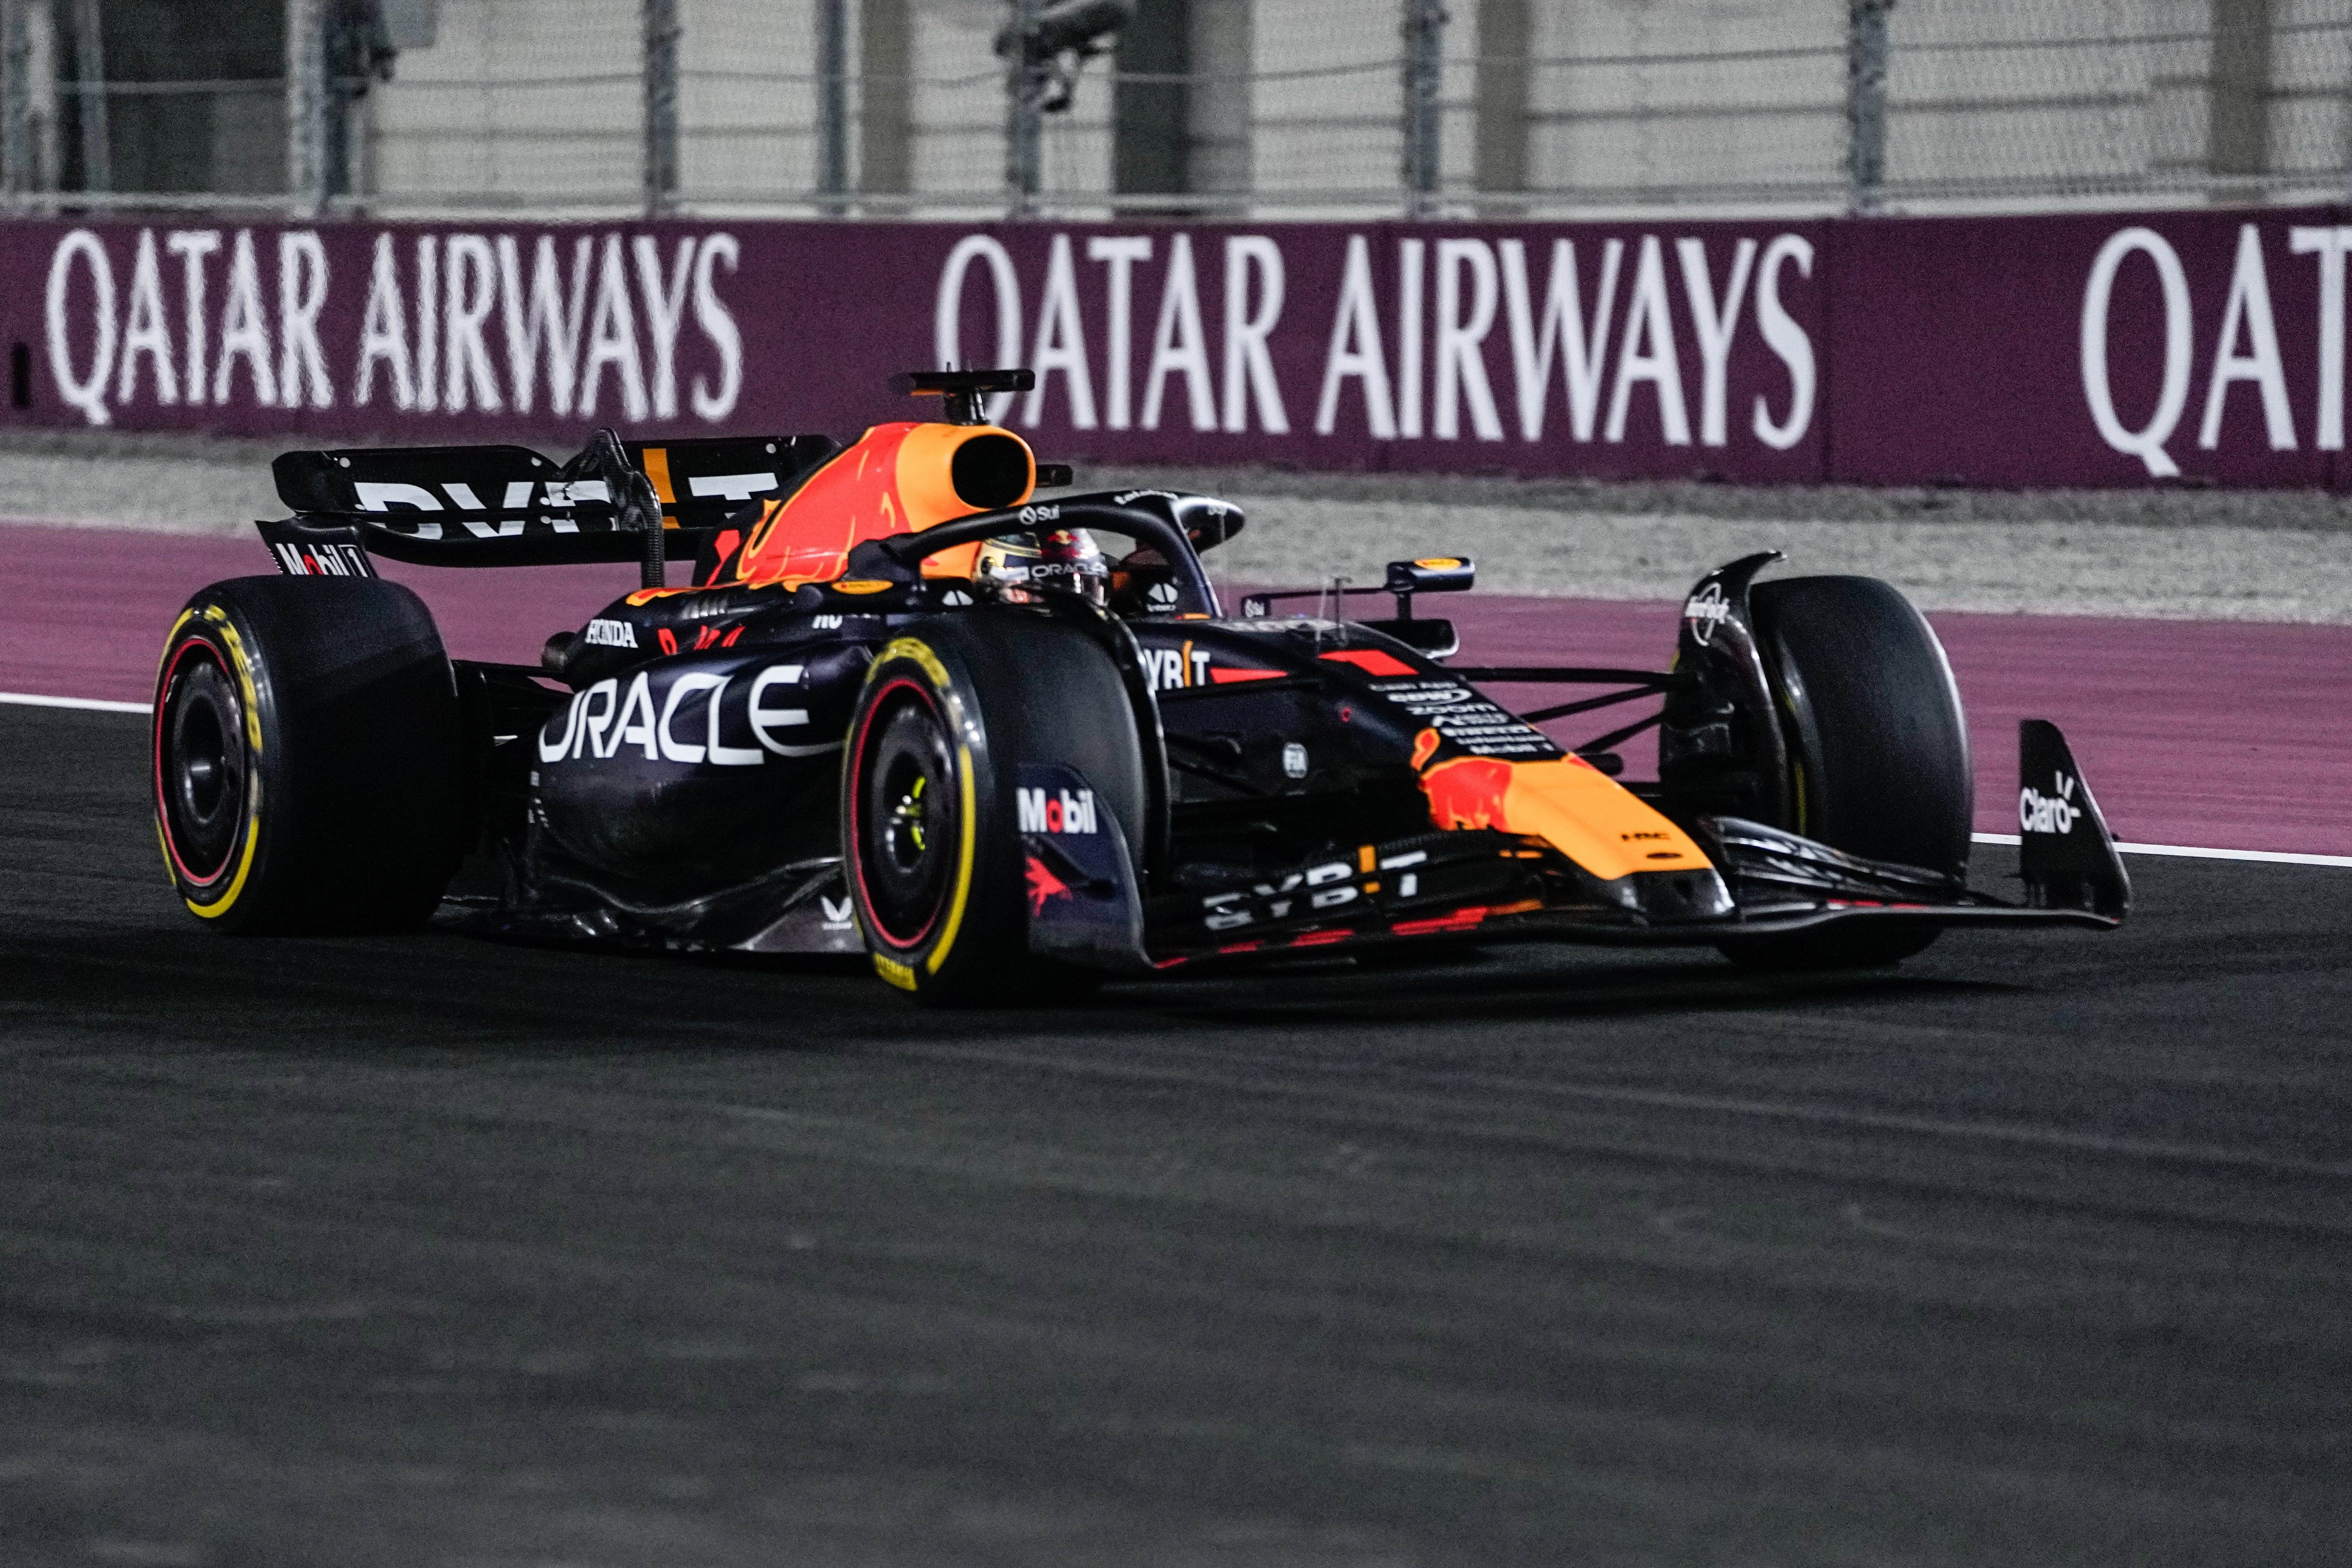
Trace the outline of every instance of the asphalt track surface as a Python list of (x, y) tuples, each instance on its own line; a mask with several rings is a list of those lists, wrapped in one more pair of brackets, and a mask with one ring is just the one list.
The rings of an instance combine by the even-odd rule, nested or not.
[(0, 1562), (21, 1565), (927, 1565), (2342, 1563), (2352, 1468), (2352, 910), (2344, 869), (2138, 859), (2135, 920), (2116, 935), (1954, 935), (1892, 976), (1762, 983), (1705, 955), (1506, 949), (1452, 966), (1368, 973), (1344, 964), (1119, 987), (1072, 1010), (941, 1016), (915, 1010), (856, 969), (623, 958), (458, 938), (234, 942), (199, 930), (169, 899), (148, 823), (140, 717), (0, 706)]

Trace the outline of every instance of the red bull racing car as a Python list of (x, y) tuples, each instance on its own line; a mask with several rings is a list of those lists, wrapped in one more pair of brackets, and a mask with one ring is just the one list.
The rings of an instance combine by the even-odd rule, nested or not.
[[(754, 953), (865, 953), (882, 980), (929, 1001), (1031, 996), (1119, 974), (1465, 939), (1713, 945), (1743, 965), (1818, 968), (1895, 963), (1958, 924), (2116, 926), (2129, 887), (2088, 788), (2054, 727), (2029, 721), (2021, 736), (2022, 899), (1970, 888), (1971, 772), (1958, 693), (1932, 630), (1894, 588), (1856, 576), (1754, 581), (1768, 554), (1710, 572), (1687, 599), (1670, 669), (1465, 667), (1428, 596), (1470, 587), (1471, 563), (1440, 555), (1391, 564), (1381, 588), (1257, 594), (1229, 612), (1201, 562), (1244, 521), (1218, 500), (1146, 489), (1085, 494), (984, 415), (985, 396), (1028, 384), (1019, 371), (915, 375), (908, 390), (945, 398), (944, 419), (878, 425), (845, 447), (818, 436), (626, 442), (604, 431), (565, 464), (515, 446), (289, 452), (273, 470), (291, 516), (259, 525), (280, 574), (226, 580), (194, 595), (169, 633), (153, 703), (156, 824), (175, 889), (192, 915), (222, 932), (305, 932), (415, 927), (441, 910), (493, 935)], [(643, 586), (550, 638), (535, 668), (451, 659), (416, 595), (373, 574), (373, 557), (460, 567), (636, 560)], [(1640, 700), (1647, 715), (1572, 745), (1537, 726)], [(1599, 690), (1516, 713), (1483, 689), (1538, 682)], [(1655, 727), (1657, 779), (1625, 783), (1614, 747)], [(668, 582), (671, 551), (693, 552), (690, 584)]]

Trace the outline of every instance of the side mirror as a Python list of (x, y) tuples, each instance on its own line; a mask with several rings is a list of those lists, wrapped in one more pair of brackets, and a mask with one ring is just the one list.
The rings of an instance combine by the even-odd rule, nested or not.
[(1475, 576), (1475, 563), (1466, 557), (1433, 557), (1387, 563), (1384, 590), (1399, 595), (1424, 593), (1467, 591), (1474, 586)]

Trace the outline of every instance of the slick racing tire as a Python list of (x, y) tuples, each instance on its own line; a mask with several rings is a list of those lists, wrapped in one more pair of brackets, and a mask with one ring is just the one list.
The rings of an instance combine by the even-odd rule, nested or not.
[(220, 582), (194, 595), (172, 627), (158, 672), (152, 750), (157, 830), (173, 884), (189, 910), (213, 931), (238, 934), (318, 934), (413, 928), (431, 916), (459, 860), (464, 814), (460, 710), (450, 665), (426, 608), (409, 589), (379, 580), (252, 577)]
[(1141, 844), (1147, 799), (1137, 719), (1112, 657), (1082, 628), (1017, 610), (978, 610), (913, 623), (875, 658), (850, 722), (842, 780), (843, 864), (862, 932), (878, 976), (929, 1005), (995, 1004), (1051, 1000), (1091, 989), (1100, 973), (1033, 957), (1029, 952), (1030, 868), (1018, 817), (1017, 780), (1022, 763), (1051, 763), (1076, 771), (1094, 792), (1097, 812), (1115, 820), (1130, 850)]
[[(1790, 744), (1797, 813), (1792, 830), (1850, 854), (1965, 877), (1971, 840), (1972, 780), (1970, 752), (1959, 696), (1940, 643), (1922, 616), (1895, 587), (1876, 579), (1856, 576), (1818, 576), (1768, 582), (1753, 589), (1750, 609)], [(1767, 969), (1816, 969), (1888, 966), (1926, 948), (1939, 932), (1932, 926), (1857, 923), (1722, 944), (1726, 954), (1745, 966)]]

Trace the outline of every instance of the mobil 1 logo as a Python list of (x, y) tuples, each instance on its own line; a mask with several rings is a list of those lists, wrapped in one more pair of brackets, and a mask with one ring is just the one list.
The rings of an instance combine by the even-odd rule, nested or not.
[(1016, 812), (1020, 831), (1025, 834), (1092, 836), (1099, 832), (1099, 816), (1095, 795), (1091, 789), (1023, 784), (1016, 790)]
[(1014, 779), (1014, 812), (1023, 856), (1032, 952), (1094, 961), (1139, 956), (1141, 907), (1127, 839), (1113, 807), (1077, 770), (1061, 764), (1022, 763)]

